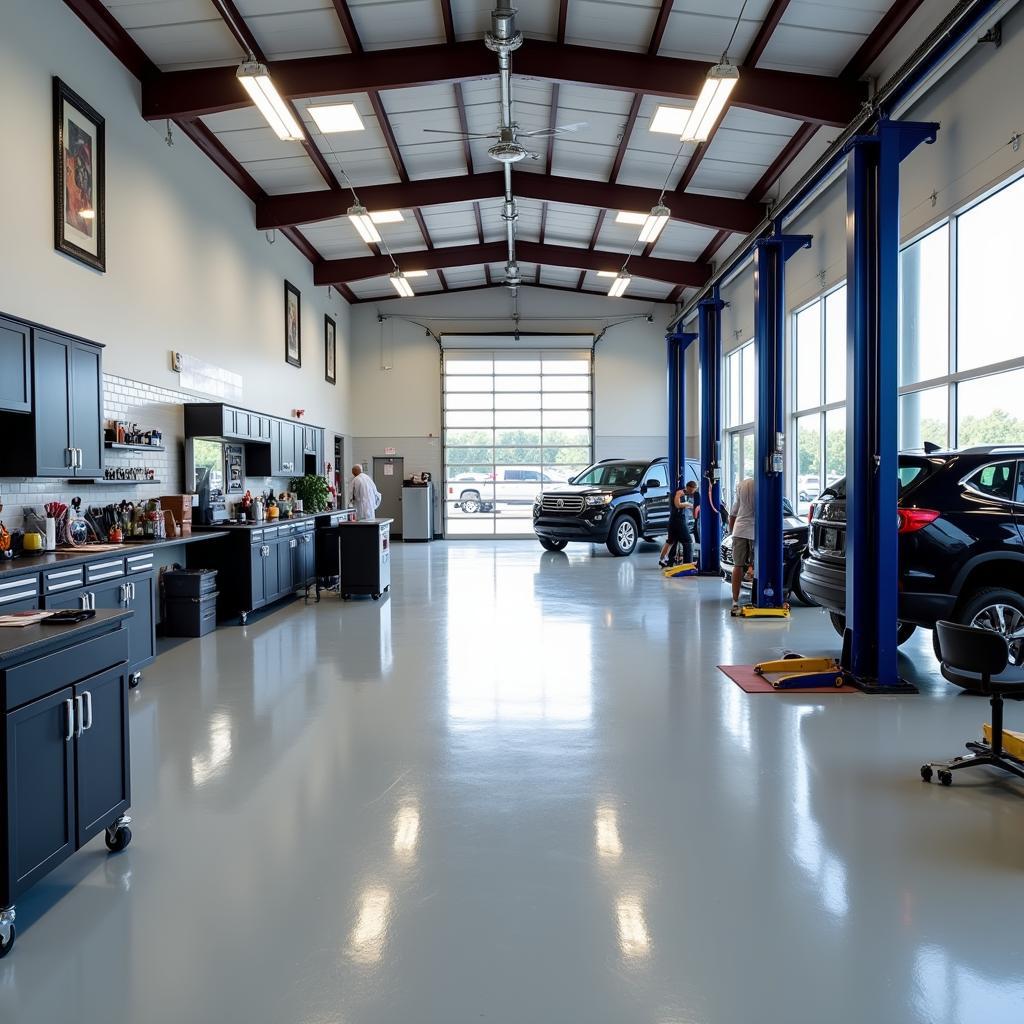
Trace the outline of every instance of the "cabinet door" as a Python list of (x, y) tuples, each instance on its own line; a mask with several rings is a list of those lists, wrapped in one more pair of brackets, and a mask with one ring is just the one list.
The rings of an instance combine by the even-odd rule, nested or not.
[(278, 594), (282, 595), (289, 593), (293, 590), (293, 579), (294, 575), (293, 564), (293, 544), (298, 546), (294, 537), (290, 534), (278, 540), (277, 545), (278, 574)]
[(81, 609), (88, 606), (86, 595), (90, 592), (90, 588), (81, 588), (49, 594), (44, 597), (44, 608), (49, 609)]
[(281, 593), (279, 568), (277, 550), (278, 541), (272, 540), (264, 545), (265, 554), (263, 558), (264, 590), (264, 596), (266, 603), (275, 600)]
[(304, 536), (304, 562), (305, 562), (303, 583), (307, 585), (314, 583), (316, 574), (315, 543), (315, 532), (309, 531)]
[(155, 659), (156, 584), (154, 573), (143, 573), (132, 576), (127, 582), (130, 589), (128, 593), (128, 605), (136, 614), (126, 622), (129, 633), (129, 672), (136, 672)]
[(69, 341), (37, 330), (34, 335), (34, 416), (36, 427), (36, 471), (38, 476), (65, 477), (72, 475), (70, 452), (71, 444), (71, 415), (70, 398), (71, 366), (71, 345)]
[(71, 386), (72, 436), (71, 445), (80, 449), (80, 465), (74, 472), (75, 476), (89, 478), (103, 477), (101, 351), (93, 346), (74, 341), (71, 351), (72, 369)]
[(250, 546), (251, 592), (249, 598), (248, 610), (262, 606), (266, 600), (264, 565), (265, 559), (263, 554), (264, 546), (262, 543)]
[(7, 878), (0, 879), (0, 889), (9, 889), (6, 895), (0, 890), (0, 903), (7, 904), (72, 853), (76, 847), (74, 794), (73, 725), (73, 691), (66, 688), (5, 715), (6, 745), (7, 811), (6, 833), (9, 838)]
[(83, 731), (75, 741), (76, 755), (75, 789), (77, 813), (77, 845), (83, 845), (115, 820), (130, 805), (129, 736), (127, 693), (127, 677), (123, 666), (90, 678), (75, 686), (75, 695), (83, 714)]
[(0, 318), (0, 410), (12, 412), (30, 412), (32, 395), (31, 348), (30, 330), (26, 325)]
[(225, 406), (222, 410), (222, 416), (223, 422), (222, 429), (224, 436), (231, 437), (236, 436), (237, 430), (237, 410)]

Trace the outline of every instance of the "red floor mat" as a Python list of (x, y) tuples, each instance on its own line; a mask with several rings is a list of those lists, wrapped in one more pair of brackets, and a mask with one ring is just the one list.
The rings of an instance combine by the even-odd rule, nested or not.
[(851, 685), (823, 687), (792, 689), (777, 689), (759, 675), (754, 672), (754, 665), (718, 665), (719, 670), (735, 683), (746, 693), (805, 694), (827, 694), (858, 693), (861, 692)]

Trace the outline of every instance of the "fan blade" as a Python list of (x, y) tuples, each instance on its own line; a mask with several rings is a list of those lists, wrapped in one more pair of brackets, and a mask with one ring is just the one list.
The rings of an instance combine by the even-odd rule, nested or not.
[(426, 133), (445, 134), (460, 138), (473, 139), (480, 139), (499, 138), (499, 136), (494, 134), (468, 133), (464, 133), (460, 131), (453, 131), (433, 129), (420, 129)]
[(557, 126), (553, 128), (548, 128), (526, 133), (521, 133), (521, 137), (541, 137), (551, 135), (556, 135), (568, 132), (575, 132), (582, 128), (588, 127), (588, 122), (578, 122)]

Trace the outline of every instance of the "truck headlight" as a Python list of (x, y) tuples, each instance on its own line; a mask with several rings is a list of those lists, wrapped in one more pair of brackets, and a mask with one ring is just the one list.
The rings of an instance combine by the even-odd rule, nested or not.
[(609, 494), (597, 494), (595, 495), (587, 495), (585, 498), (586, 505), (591, 507), (607, 505), (612, 500), (612, 496)]
[(541, 505), (543, 497), (542, 493), (538, 493), (534, 499), (534, 505)]

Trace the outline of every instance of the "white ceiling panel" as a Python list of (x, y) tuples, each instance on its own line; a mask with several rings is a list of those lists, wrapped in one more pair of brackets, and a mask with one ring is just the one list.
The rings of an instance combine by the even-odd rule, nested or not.
[(244, 162), (243, 166), (263, 189), (267, 194), (286, 194), (294, 192), (321, 191), (327, 189), (326, 182), (307, 155), (299, 157)]
[(568, 246), (588, 246), (598, 217), (598, 211), (593, 208), (550, 203), (548, 207), (546, 223), (546, 241), (556, 244)]
[(425, 45), (445, 42), (445, 36), (440, 4), (435, 0), (350, 0), (349, 8), (361, 42), (365, 50)]
[(350, 52), (340, 21), (331, 0), (235, 0), (236, 6), (269, 60), (278, 60)]
[(541, 270), (541, 283), (575, 288), (579, 278), (579, 271), (573, 268), (544, 266)]
[(697, 259), (717, 233), (714, 229), (701, 227), (673, 220), (666, 225), (658, 239), (652, 255), (658, 257), (679, 259), (693, 261)]
[(839, 74), (867, 36), (877, 19), (872, 16), (864, 32), (834, 31), (823, 28), (813, 22), (801, 25), (781, 23), (774, 32), (759, 63), (762, 67), (832, 76)]
[(753, 41), (770, 6), (770, 0), (748, 0), (741, 23), (736, 24), (744, 0), (687, 0), (674, 6), (668, 20), (659, 53), (663, 56), (672, 56), (717, 62), (725, 49), (735, 26), (737, 31), (728, 55), (736, 63), (741, 62)]
[(376, 150), (362, 150), (348, 153), (341, 157), (333, 154), (325, 154), (326, 160), (342, 184), (349, 183), (357, 188), (366, 185), (392, 183), (400, 181), (386, 146)]
[(467, 267), (448, 268), (443, 271), (450, 288), (459, 287), (474, 287), (486, 285), (486, 280), (483, 266), (465, 266)]
[(425, 208), (422, 213), (433, 243), (437, 247), (472, 244), (478, 242), (478, 237), (474, 212), (472, 206), (467, 204), (450, 204), (448, 205)]
[[(604, 220), (595, 247), (599, 250), (615, 253), (628, 253), (631, 249), (638, 254), (642, 251), (643, 247), (637, 243), (640, 228), (636, 225), (616, 223), (614, 212), (610, 211)], [(616, 262), (610, 258), (609, 263)]]
[(566, 30), (566, 42), (579, 45), (604, 46), (622, 50), (646, 52), (655, 27), (661, 0), (573, 0), (569, 3)]
[(236, 63), (242, 58), (240, 47), (213, 6), (206, 0), (107, 0), (105, 6), (157, 66), (166, 70)]
[[(462, 140), (456, 133), (461, 131), (454, 89), (449, 85), (439, 85), (426, 88), (393, 90), (380, 95), (411, 179), (443, 177), (466, 173), (465, 149)], [(435, 134), (436, 130), (454, 134)]]
[(578, 141), (573, 137), (558, 139), (554, 148), (552, 166), (553, 174), (578, 179), (601, 181), (607, 181), (613, 165), (617, 149), (616, 145), (603, 145), (592, 142)]

